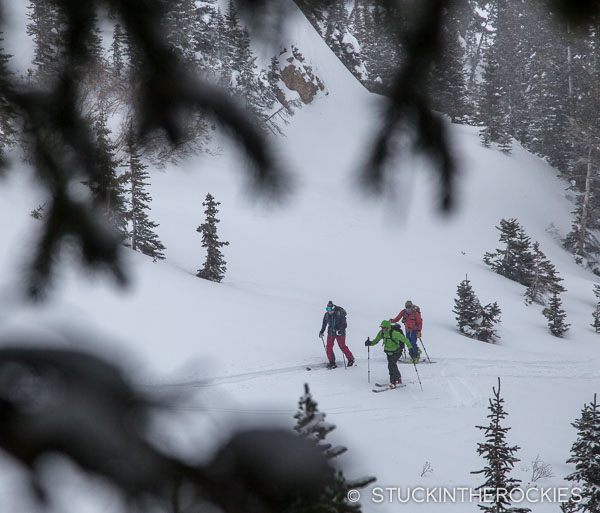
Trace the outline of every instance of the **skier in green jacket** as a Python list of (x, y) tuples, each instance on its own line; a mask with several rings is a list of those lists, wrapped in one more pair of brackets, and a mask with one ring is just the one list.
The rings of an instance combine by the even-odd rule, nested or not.
[(380, 325), (381, 329), (372, 341), (368, 337), (365, 342), (365, 346), (369, 346), (376, 345), (379, 341), (383, 339), (384, 345), (384, 350), (387, 356), (390, 381), (390, 387), (393, 388), (402, 383), (401, 375), (397, 364), (405, 344), (410, 352), (412, 349), (411, 341), (403, 335), (402, 331), (392, 330), (390, 321), (384, 319)]

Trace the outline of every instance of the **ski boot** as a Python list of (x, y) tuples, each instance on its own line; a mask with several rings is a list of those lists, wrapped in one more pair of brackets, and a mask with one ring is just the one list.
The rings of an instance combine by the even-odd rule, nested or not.
[(418, 350), (418, 354), (416, 358), (411, 357), (410, 361), (415, 364), (419, 363), (421, 354), (421, 350), (419, 348)]

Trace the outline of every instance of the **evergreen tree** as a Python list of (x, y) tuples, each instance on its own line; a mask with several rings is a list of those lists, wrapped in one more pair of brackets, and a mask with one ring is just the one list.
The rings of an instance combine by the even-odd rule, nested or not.
[[(250, 57), (249, 48), (249, 41), (244, 40), (244, 35), (243, 28), (240, 23), (238, 12), (236, 6), (232, 0), (230, 0), (226, 11), (222, 18), (222, 26), (218, 28), (222, 34), (221, 42), (223, 67), (221, 81), (229, 91), (234, 91), (238, 84), (237, 77), (238, 71), (246, 60)], [(244, 47), (239, 54), (237, 53), (239, 47)]]
[(494, 342), (498, 337), (495, 326), (500, 320), (501, 310), (496, 301), (483, 307), (481, 313), (481, 320), (476, 333), (476, 338), (481, 341), (488, 342)]
[[(352, 481), (348, 481), (341, 470), (334, 470), (331, 477), (331, 481), (322, 495), (315, 501), (311, 503), (301, 500), (292, 503), (285, 513), (318, 513), (326, 511), (332, 513), (360, 513), (361, 509), (359, 502), (348, 502), (348, 490), (362, 488), (375, 481), (374, 476)], [(296, 423), (294, 430), (302, 437), (314, 442), (328, 460), (335, 458), (346, 452), (348, 448), (341, 446), (334, 446), (324, 441), (327, 435), (335, 429), (335, 425), (325, 422), (326, 414), (318, 411), (317, 403), (313, 400), (308, 384), (304, 384), (305, 394), (300, 398), (298, 411), (295, 415)]]
[(46, 82), (56, 80), (59, 72), (65, 60), (66, 45), (64, 32), (65, 26), (64, 14), (53, 0), (31, 0), (28, 9), (28, 17), (30, 21), (26, 26), (27, 33), (32, 39), (34, 47), (34, 54), (32, 64), (34, 65), (33, 76), (41, 85), (45, 85)]
[(511, 40), (509, 29), (507, 6), (507, 0), (496, 0), (489, 3), (489, 21), (495, 30), (493, 34), (488, 40), (490, 42), (484, 57), (482, 94), (478, 106), (480, 121), (484, 125), (480, 132), (483, 145), (488, 147), (493, 143), (497, 143), (503, 152), (510, 152), (512, 144), (510, 126), (509, 83), (508, 68), (510, 64), (506, 60), (507, 55), (504, 51), (503, 44)]
[(488, 25), (488, 19), (480, 13), (486, 10), (487, 0), (465, 0), (455, 4), (455, 8), (456, 12), (455, 17), (458, 23), (460, 37), (464, 43), (464, 48), (465, 70), (468, 74), (466, 81), (468, 93), (468, 100), (474, 121), (478, 118), (476, 106), (477, 106), (479, 93), (477, 78), (482, 70), (481, 68), (483, 55), (483, 50), (490, 32)]
[(127, 46), (126, 36), (122, 29), (120, 24), (117, 23), (113, 30), (113, 41), (111, 45), (112, 55), (112, 67), (115, 74), (119, 77), (123, 75), (126, 66)]
[(600, 408), (597, 402), (597, 397), (595, 393), (592, 403), (584, 405), (580, 418), (572, 424), (577, 430), (578, 436), (571, 449), (571, 456), (566, 463), (574, 463), (576, 470), (567, 476), (566, 480), (570, 481), (580, 489), (581, 500), (576, 500), (572, 497), (562, 508), (564, 512), (571, 512), (597, 513), (600, 509)]
[(562, 308), (562, 302), (559, 295), (560, 293), (560, 286), (556, 287), (551, 290), (552, 295), (549, 301), (548, 307), (544, 308), (542, 312), (548, 321), (548, 327), (554, 336), (561, 337), (568, 331), (570, 324), (565, 323), (566, 313)]
[(328, 434), (335, 429), (335, 425), (325, 422), (326, 414), (318, 411), (318, 404), (313, 398), (310, 392), (308, 384), (304, 384), (305, 391), (298, 404), (298, 410), (294, 417), (296, 420), (296, 424), (293, 429), (301, 436), (316, 443), (328, 458), (337, 457), (348, 450), (344, 447), (337, 447), (332, 451), (332, 445), (323, 442)]
[(347, 22), (348, 32), (352, 33), (359, 45), (360, 55), (355, 56), (360, 63), (354, 65), (354, 69), (349, 68), (365, 85), (370, 91), (385, 94), (391, 90), (395, 77), (395, 71), (401, 63), (401, 34), (407, 27), (406, 17), (409, 11), (401, 6), (380, 0), (362, 0), (355, 2), (353, 10)]
[(366, 78), (363, 74), (362, 58), (360, 50), (360, 45), (353, 44), (356, 39), (355, 35), (351, 34), (351, 26), (350, 17), (346, 9), (344, 0), (334, 0), (329, 6), (325, 23), (324, 40), (346, 67), (358, 80), (362, 81)]
[(453, 15), (452, 11), (446, 10), (442, 36), (444, 39), (443, 52), (435, 63), (432, 72), (432, 99), (434, 109), (439, 111), (449, 116), (451, 121), (456, 123), (465, 121), (468, 117), (468, 110), (467, 91), (464, 70), (464, 62), (465, 56), (463, 47), (461, 43), (461, 36), (459, 30), (459, 22)]
[(347, 29), (348, 23), (347, 14), (344, 1), (335, 0), (330, 3), (327, 14), (324, 37), (325, 41), (338, 57), (342, 60), (343, 55), (342, 38)]
[(530, 283), (525, 293), (525, 300), (528, 305), (534, 302), (541, 304), (545, 304), (544, 295), (555, 288), (560, 292), (566, 291), (560, 283), (563, 279), (559, 277), (555, 267), (547, 258), (541, 250), (537, 241), (533, 244), (532, 253), (532, 259), (531, 278)]
[(320, 35), (323, 36), (325, 31), (324, 27), (327, 14), (327, 4), (323, 2), (316, 2), (313, 0), (295, 0), (295, 4), (299, 7), (310, 22)]
[(452, 311), (456, 314), (457, 326), (460, 332), (469, 337), (482, 341), (489, 342), (493, 342), (497, 337), (495, 326), (500, 320), (501, 309), (496, 302), (488, 304), (482, 307), (467, 277), (457, 287), (457, 297), (455, 300), (455, 307)]
[(196, 36), (200, 29), (199, 25), (200, 21), (196, 12), (196, 8), (194, 0), (162, 0), (165, 4), (164, 28), (167, 35), (167, 39), (172, 48), (186, 64), (194, 66), (197, 64), (196, 52), (197, 50), (197, 43)]
[(95, 124), (96, 150), (93, 172), (86, 183), (92, 192), (95, 204), (105, 216), (110, 223), (125, 240), (127, 236), (127, 230), (125, 190), (125, 179), (117, 174), (120, 163), (115, 156), (116, 146), (110, 139), (110, 132), (106, 125), (106, 116), (100, 112)]
[(514, 454), (521, 448), (515, 445), (510, 447), (506, 440), (506, 435), (511, 428), (503, 427), (502, 423), (507, 415), (504, 409), (504, 400), (500, 395), (501, 382), (498, 377), (498, 387), (493, 387), (493, 399), (489, 399), (489, 407), (490, 413), (486, 417), (491, 420), (489, 426), (475, 426), (484, 432), (485, 442), (478, 444), (477, 453), (486, 460), (486, 466), (482, 469), (471, 473), (476, 474), (483, 474), (487, 481), (475, 489), (493, 496), (493, 501), (477, 505), (479, 509), (488, 513), (527, 513), (530, 509), (510, 506), (510, 492), (519, 486), (520, 480), (509, 476), (510, 471), (519, 460)]
[(274, 56), (271, 59), (269, 68), (267, 72), (266, 76), (270, 90), (272, 91), (274, 95), (281, 104), (285, 106), (287, 105), (287, 103), (284, 91), (281, 88), (281, 73), (279, 61), (278, 57)]
[(559, 24), (554, 13), (545, 4), (538, 2), (528, 2), (523, 5), (524, 41), (527, 72), (527, 95), (529, 106), (528, 127), (528, 139), (522, 142), (528, 150), (548, 160), (551, 165), (564, 173), (568, 170), (572, 147), (567, 131), (569, 127), (569, 118), (573, 109), (573, 100), (569, 96), (568, 62), (566, 57), (568, 52), (568, 40), (566, 28)]
[(452, 311), (456, 314), (457, 326), (460, 332), (471, 338), (475, 338), (479, 325), (479, 321), (482, 308), (480, 303), (467, 277), (457, 287), (457, 297), (454, 301), (456, 306)]
[(102, 40), (102, 35), (97, 14), (93, 13), (91, 21), (93, 27), (90, 31), (85, 42), (85, 49), (88, 55), (88, 58), (96, 63), (101, 63), (104, 59), (104, 52)]
[(204, 223), (198, 227), (196, 231), (202, 234), (202, 247), (206, 248), (207, 254), (204, 267), (197, 272), (196, 276), (205, 279), (216, 282), (221, 282), (226, 272), (226, 263), (220, 249), (221, 247), (230, 245), (225, 241), (220, 241), (217, 232), (217, 224), (221, 221), (215, 217), (218, 212), (217, 206), (221, 203), (215, 201), (212, 195), (208, 193), (203, 204), (206, 208), (204, 212), (206, 217)]
[(569, 69), (570, 98), (569, 125), (566, 135), (570, 141), (572, 149), (570, 166), (565, 175), (571, 181), (572, 189), (579, 193), (572, 229), (563, 242), (565, 247), (576, 255), (576, 261), (587, 265), (595, 274), (600, 274), (600, 196), (597, 185), (600, 176), (597, 164), (600, 141), (600, 121), (595, 113), (600, 106), (599, 94), (600, 90), (600, 28), (596, 19), (583, 36), (571, 37), (569, 50), (572, 54)]
[(593, 318), (594, 322), (591, 325), (595, 330), (596, 333), (600, 333), (600, 285), (595, 284), (594, 287), (594, 294), (598, 301), (595, 309), (593, 313)]
[(200, 70), (208, 75), (219, 76), (222, 63), (219, 57), (221, 51), (220, 44), (221, 32), (223, 26), (221, 13), (218, 9), (216, 0), (206, 0), (196, 5), (196, 14), (198, 21), (196, 28), (197, 30), (194, 36)]
[(128, 132), (127, 150), (128, 162), (128, 169), (123, 178), (128, 180), (130, 185), (130, 211), (128, 216), (131, 221), (130, 240), (131, 248), (153, 258), (154, 261), (164, 259), (163, 249), (166, 249), (153, 230), (159, 225), (151, 221), (148, 217), (147, 212), (150, 208), (151, 197), (146, 190), (148, 183), (149, 175), (146, 170), (148, 166), (142, 163), (132, 127)]
[[(0, 163), (5, 155), (6, 149), (14, 144), (16, 132), (14, 127), (15, 113), (14, 107), (5, 95), (0, 94)], [(12, 56), (5, 53), (3, 48), (0, 48), (0, 77), (7, 77), (11, 75), (8, 63)], [(2, 34), (0, 31), (0, 45), (3, 41)]]
[(499, 226), (495, 226), (500, 232), (500, 241), (505, 244), (504, 249), (498, 249), (494, 252), (486, 252), (483, 259), (485, 263), (491, 267), (494, 272), (527, 286), (531, 284), (532, 274), (533, 256), (531, 252), (531, 243), (530, 239), (519, 224), (517, 220), (513, 218), (508, 220), (502, 219)]
[(40, 205), (31, 211), (30, 214), (34, 219), (39, 220), (43, 218), (44, 214), (45, 204), (40, 204)]

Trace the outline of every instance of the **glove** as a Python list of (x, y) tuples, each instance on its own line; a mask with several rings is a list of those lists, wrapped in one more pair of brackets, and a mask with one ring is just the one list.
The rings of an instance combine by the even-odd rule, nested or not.
[(417, 338), (421, 338), (421, 331), (418, 331), (417, 334)]
[(369, 338), (368, 337), (364, 344), (366, 347), (371, 345), (371, 342)]
[(319, 334), (319, 338), (322, 338), (324, 334), (324, 331), (320, 331)]
[(343, 335), (343, 331), (341, 330), (337, 330), (335, 333), (336, 336), (341, 336)]

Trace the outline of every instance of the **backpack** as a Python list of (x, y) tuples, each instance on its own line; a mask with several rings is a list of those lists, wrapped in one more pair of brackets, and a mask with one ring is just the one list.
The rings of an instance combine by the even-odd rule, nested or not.
[[(421, 316), (421, 321), (423, 318), (420, 307), (417, 305), (415, 304), (414, 303), (412, 308), (414, 312), (418, 312)], [(416, 316), (413, 316), (413, 319), (416, 319)]]
[(400, 332), (403, 336), (404, 334), (404, 332), (402, 328), (399, 323), (395, 323), (391, 325), (391, 329), (390, 332), (391, 333), (395, 331)]
[(340, 326), (338, 329), (343, 329), (343, 330), (347, 329), (347, 320), (346, 318), (347, 314), (346, 310), (342, 307), (336, 305), (335, 309), (340, 311), (340, 312), (343, 316), (343, 323), (342, 321), (343, 327)]

